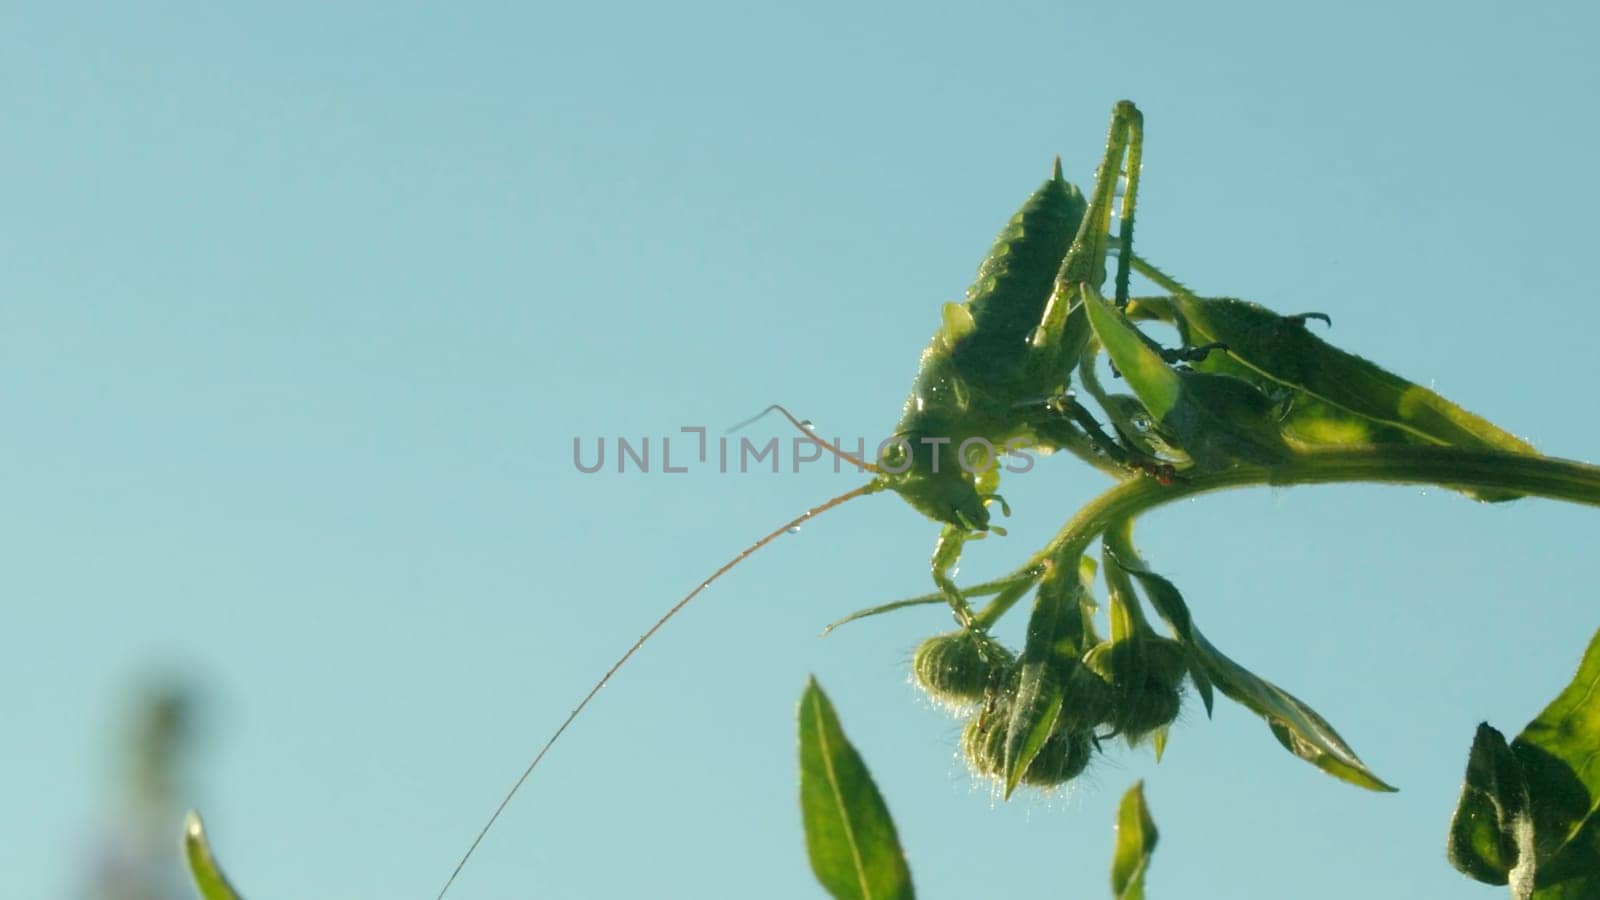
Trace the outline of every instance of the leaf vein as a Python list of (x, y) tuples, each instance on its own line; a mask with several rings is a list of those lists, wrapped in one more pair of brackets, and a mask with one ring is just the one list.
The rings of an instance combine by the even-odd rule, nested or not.
[(864, 864), (849, 816), (849, 809), (845, 803), (834, 766), (826, 732), (822, 719), (820, 703), (813, 703), (813, 717), (816, 723), (817, 739), (821, 745), (823, 766), (826, 772), (830, 790), (838, 810), (846, 842), (850, 850), (853, 865), (861, 891), (861, 896), (867, 900), (871, 900), (872, 893), (868, 885)]

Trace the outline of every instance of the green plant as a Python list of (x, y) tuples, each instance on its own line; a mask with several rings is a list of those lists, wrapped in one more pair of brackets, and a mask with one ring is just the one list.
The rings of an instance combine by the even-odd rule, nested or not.
[[(813, 677), (804, 690), (799, 705), (800, 801), (808, 854), (817, 880), (837, 900), (910, 900), (914, 895), (910, 871), (888, 810), (858, 751), (847, 739), (832, 703)], [(1159, 836), (1144, 797), (1143, 782), (1137, 782), (1124, 794), (1117, 816), (1117, 834), (1110, 875), (1113, 900), (1143, 900), (1145, 877)]]
[[(1487, 502), (1532, 495), (1600, 504), (1600, 468), (1536, 454), (1529, 445), (1435, 393), (1311, 335), (1306, 323), (1322, 314), (1281, 315), (1242, 300), (1200, 297), (1132, 252), (1132, 225), (1141, 150), (1141, 119), (1130, 103), (1117, 106), (1094, 191), (1045, 298), (1024, 309), (1039, 316), (1015, 364), (963, 362), (966, 346), (989, 346), (983, 303), (999, 285), (1042, 291), (1011, 276), (1041, 266), (1028, 255), (1039, 252), (1042, 208), (1071, 209), (1076, 192), (1047, 182), (1011, 221), (969, 291), (968, 315), (947, 310), (921, 367), (898, 434), (922, 433), (936, 408), (957, 433), (1010, 441), (1021, 428), (1050, 448), (1070, 450), (1118, 479), (1115, 486), (1079, 510), (1050, 542), (1007, 576), (961, 590), (948, 576), (963, 541), (989, 527), (961, 501), (938, 508), (934, 498), (968, 497), (997, 503), (998, 466), (972, 471), (926, 459), (926, 471), (881, 472), (876, 483), (906, 495), (913, 505), (946, 523), (933, 559), (936, 592), (854, 613), (844, 622), (924, 603), (949, 603), (975, 643), (1025, 595), (1036, 594), (1025, 645), (1010, 671), (989, 674), (971, 733), (975, 772), (996, 777), (1007, 795), (1028, 778), (1036, 756), (1104, 729), (1133, 743), (1152, 737), (1159, 753), (1179, 709), (1179, 685), (1186, 675), (1210, 713), (1215, 689), (1263, 717), (1285, 748), (1338, 778), (1374, 790), (1391, 790), (1314, 709), (1224, 655), (1199, 631), (1179, 589), (1146, 565), (1134, 547), (1132, 530), (1138, 516), (1179, 499), (1235, 487), (1343, 482), (1440, 484)], [(1074, 374), (1111, 424), (1112, 438), (1072, 394), (1051, 397), (1042, 419), (1021, 414), (1037, 391), (1063, 391)], [(1185, 344), (1165, 349), (1139, 330), (1135, 320), (1160, 320), (1176, 326)], [(1127, 179), (1119, 235), (1111, 236), (1112, 189), (1125, 158)], [(1137, 268), (1170, 295), (1129, 298), (1128, 271)], [(1106, 581), (1109, 635), (1096, 631), (1095, 570)], [(1100, 356), (1134, 393), (1111, 395), (1096, 370)], [(1117, 250), (1115, 292), (1109, 301), (1099, 293), (1111, 249)], [(1158, 634), (1143, 613), (1144, 601), (1166, 622), (1169, 635)], [(967, 601), (992, 596), (977, 612)], [(1085, 554), (1099, 541), (1099, 563)]]
[[(1448, 855), (1453, 866), (1474, 879), (1493, 885), (1509, 885), (1516, 900), (1589, 900), (1600, 895), (1600, 634), (1597, 630), (1570, 684), (1508, 745), (1500, 731), (1481, 723), (1473, 742), (1460, 801), (1449, 826)], [(913, 896), (911, 875), (886, 806), (857, 750), (847, 740), (831, 702), (812, 678), (799, 701), (800, 801), (808, 850), (817, 879), (836, 900), (907, 900)], [(1158, 833), (1144, 798), (1143, 783), (1137, 781), (1124, 795), (1119, 810), (1111, 876), (1113, 900), (1140, 900)]]

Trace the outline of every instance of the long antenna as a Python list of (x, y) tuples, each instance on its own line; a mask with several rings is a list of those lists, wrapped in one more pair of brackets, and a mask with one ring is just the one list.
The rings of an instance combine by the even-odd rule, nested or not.
[(477, 848), (521, 787), (551, 748), (589, 703), (618, 671), (654, 634), (704, 590), (730, 570), (769, 543), (817, 515), (853, 499), (873, 493), (883, 488), (882, 482), (872, 481), (811, 508), (768, 533), (722, 565), (670, 608), (633, 643), (593, 686), (539, 750), (496, 808), (459, 861), (437, 896), (438, 900), (442, 900)]
[(726, 432), (730, 434), (736, 432), (773, 412), (778, 412), (804, 435), (825, 450), (863, 470), (884, 474), (884, 470), (879, 466), (845, 452), (834, 444), (827, 441), (816, 434), (809, 420), (801, 421), (781, 404), (772, 404), (760, 412), (728, 428)]

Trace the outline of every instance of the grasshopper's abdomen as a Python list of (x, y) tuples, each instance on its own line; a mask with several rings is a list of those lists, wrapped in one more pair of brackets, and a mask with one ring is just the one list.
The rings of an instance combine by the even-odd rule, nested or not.
[[(942, 323), (924, 352), (897, 432), (903, 434), (925, 432), (929, 423), (963, 422), (967, 433), (987, 436), (997, 425), (1009, 425), (1009, 409), (1024, 395), (1050, 389), (1051, 385), (1034, 384), (1037, 366), (1030, 366), (1028, 340), (1041, 321), (1061, 265), (1087, 210), (1082, 194), (1060, 176), (1059, 162), (1054, 176), (1033, 193), (1003, 229), (983, 262), (963, 304), (946, 304)], [(1050, 373), (1064, 381), (1068, 371)]]
[(973, 328), (953, 342), (952, 353), (957, 370), (981, 385), (1014, 378), (1023, 364), (1025, 345), (1032, 330), (1039, 325), (1061, 263), (1078, 230), (1087, 205), (1079, 190), (1061, 178), (1059, 171), (1033, 194), (999, 234), (967, 293), (965, 306), (971, 316)]

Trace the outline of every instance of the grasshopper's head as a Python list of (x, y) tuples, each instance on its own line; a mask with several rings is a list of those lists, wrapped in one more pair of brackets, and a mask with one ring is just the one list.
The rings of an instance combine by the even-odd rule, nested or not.
[(958, 458), (957, 450), (948, 439), (901, 432), (884, 444), (877, 461), (886, 486), (900, 495), (912, 506), (929, 517), (969, 532), (982, 532), (991, 529), (987, 500), (994, 495), (980, 490), (979, 480), (987, 478), (974, 472)]

